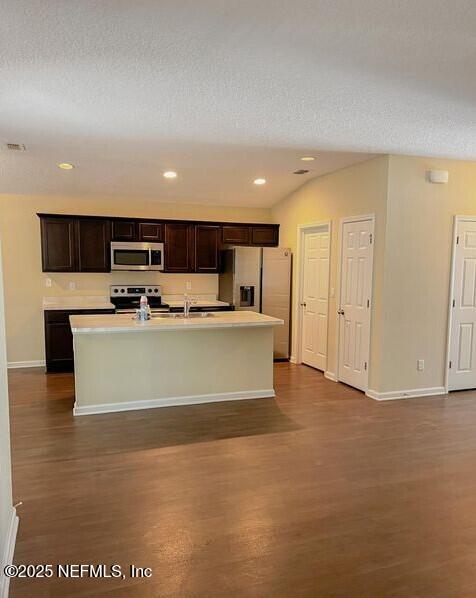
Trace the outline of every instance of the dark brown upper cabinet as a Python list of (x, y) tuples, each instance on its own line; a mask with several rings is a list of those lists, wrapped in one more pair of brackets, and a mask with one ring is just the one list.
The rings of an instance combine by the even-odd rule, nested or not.
[(96, 218), (75, 218), (52, 217), (41, 219), (42, 257), (42, 271), (57, 272), (105, 272), (110, 271), (109, 254), (110, 230), (110, 222), (104, 219)]
[(139, 222), (138, 227), (138, 236), (140, 241), (149, 242), (163, 242), (163, 223), (145, 222)]
[(261, 224), (144, 220), (136, 219), (44, 214), (38, 214), (41, 222), (42, 266), (44, 272), (110, 272), (110, 241), (142, 242), (164, 242), (165, 260), (165, 272), (188, 273), (192, 272), (209, 273), (219, 272), (220, 245), (278, 246), (279, 242), (279, 224)]
[(165, 256), (165, 272), (190, 272), (194, 270), (194, 247), (195, 233), (194, 226), (186, 223), (165, 223), (165, 244), (164, 248)]
[(264, 246), (277, 246), (279, 241), (279, 228), (276, 226), (268, 226), (264, 227), (254, 226), (252, 227), (251, 236), (252, 234), (251, 240), (253, 245)]
[(222, 240), (224, 244), (245, 245), (250, 245), (251, 239), (251, 230), (249, 226), (231, 225), (223, 225), (222, 230)]
[(219, 271), (219, 257), (220, 235), (220, 226), (210, 225), (197, 225), (195, 228), (195, 272), (204, 273), (215, 273)]
[(76, 224), (77, 220), (74, 218), (64, 218), (49, 217), (41, 219), (42, 262), (42, 270), (54, 272), (72, 272), (77, 271), (78, 266), (77, 262), (78, 260), (76, 238)]
[(109, 220), (80, 218), (77, 222), (77, 230), (78, 270), (82, 272), (106, 272), (110, 271), (110, 249), (111, 225)]
[(133, 220), (112, 220), (111, 240), (116, 241), (138, 241), (138, 231), (137, 222)]

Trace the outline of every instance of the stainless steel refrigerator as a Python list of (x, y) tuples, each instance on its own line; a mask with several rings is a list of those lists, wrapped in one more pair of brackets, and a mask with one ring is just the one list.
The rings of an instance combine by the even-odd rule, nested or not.
[(270, 248), (234, 247), (223, 251), (222, 260), (222, 270), (219, 276), (219, 299), (230, 303), (237, 310), (245, 310), (254, 311), (279, 318), (284, 320), (284, 326), (274, 327), (274, 359), (288, 359), (290, 351), (290, 306), (291, 284), (291, 250), (286, 248)]

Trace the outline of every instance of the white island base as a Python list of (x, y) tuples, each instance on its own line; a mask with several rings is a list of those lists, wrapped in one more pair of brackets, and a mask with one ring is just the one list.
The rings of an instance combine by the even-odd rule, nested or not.
[(249, 312), (232, 312), (205, 318), (196, 318), (188, 320), (158, 319), (142, 322), (133, 321), (129, 315), (70, 316), (74, 339), (75, 369), (75, 415), (83, 415), (220, 401), (271, 397), (275, 396), (273, 385), (273, 326), (281, 324), (282, 320)]

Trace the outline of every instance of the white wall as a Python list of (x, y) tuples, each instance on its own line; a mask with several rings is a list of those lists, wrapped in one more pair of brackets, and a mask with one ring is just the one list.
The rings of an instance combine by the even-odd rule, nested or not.
[(7, 594), (8, 581), (2, 574), (4, 564), (11, 559), (14, 538), (16, 531), (17, 520), (12, 504), (11, 464), (8, 395), (8, 386), (6, 364), (6, 353), (4, 311), (3, 288), (3, 281), (1, 269), (1, 254), (0, 257), (0, 568), (0, 598)]

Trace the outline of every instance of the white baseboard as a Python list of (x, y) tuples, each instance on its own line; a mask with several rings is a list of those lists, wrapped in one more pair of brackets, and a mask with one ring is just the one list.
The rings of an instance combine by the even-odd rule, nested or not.
[(370, 389), (366, 391), (366, 396), (375, 400), (380, 401), (414, 398), (429, 396), (433, 396), (446, 394), (446, 391), (444, 387), (429, 387), (431, 388), (412, 389), (408, 390), (394, 391), (379, 393), (376, 391)]
[(8, 598), (10, 578), (6, 577), (3, 572), (4, 567), (13, 563), (13, 558), (18, 527), (19, 519), (16, 513), (16, 509), (12, 508), (11, 518), (9, 528), (4, 546), (3, 545), (1, 555), (2, 557), (0, 575), (0, 598)]
[(46, 365), (45, 360), (36, 360), (34, 361), (26, 361), (8, 362), (7, 364), (7, 368), (10, 369), (28, 368), (35, 367), (43, 367)]
[(187, 405), (216, 402), (265, 398), (270, 398), (275, 397), (275, 393), (274, 389), (266, 389), (268, 390), (244, 391), (219, 393), (215, 394), (183, 396), (167, 398), (162, 398), (147, 400), (116, 403), (81, 406), (74, 405), (73, 414), (76, 416), (135, 410)]
[(337, 382), (337, 378), (335, 373), (329, 371), (325, 371), (324, 373), (324, 377), (334, 382)]

